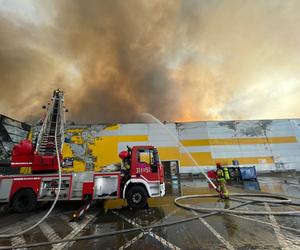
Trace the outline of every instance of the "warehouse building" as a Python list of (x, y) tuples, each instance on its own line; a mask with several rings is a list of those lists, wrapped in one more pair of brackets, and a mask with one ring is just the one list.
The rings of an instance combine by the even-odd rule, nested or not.
[[(156, 123), (143, 123), (100, 125), (68, 125), (65, 134), (65, 142), (63, 150), (65, 172), (99, 170), (104, 166), (119, 162), (118, 153), (128, 146), (139, 145), (153, 145), (158, 148), (162, 162), (165, 167), (166, 177), (179, 174), (200, 174), (200, 168), (207, 170), (215, 167), (216, 162), (231, 166), (233, 160), (238, 161), (241, 166), (251, 166), (255, 165), (258, 172), (267, 171), (273, 171), (300, 170), (300, 119), (280, 119), (278, 120), (223, 121), (172, 123), (166, 123), (165, 128)], [(1, 161), (6, 162), (10, 156), (10, 151), (13, 145), (30, 134), (30, 126), (1, 115), (0, 124), (0, 145)], [(24, 169), (25, 173), (29, 173), (31, 169)], [(185, 147), (179, 147), (178, 141)], [(189, 155), (193, 156), (194, 162)], [(31, 131), (36, 130), (31, 127)]]
[[(232, 165), (233, 160), (238, 161), (241, 166), (256, 166), (257, 171), (283, 171), (295, 169), (300, 171), (300, 119), (284, 120), (262, 120), (240, 121), (200, 122), (174, 123), (165, 123), (166, 128), (180, 141), (184, 148), (178, 146), (178, 142), (160, 124), (152, 123), (120, 124), (108, 125), (73, 126), (68, 128), (66, 132), (67, 143), (65, 144), (63, 153), (68, 161), (65, 165), (65, 171), (83, 171), (91, 169), (99, 170), (104, 166), (119, 161), (117, 154), (127, 146), (140, 145), (154, 145), (158, 148), (162, 162), (165, 166), (167, 175), (186, 174), (191, 173), (195, 174), (200, 173), (200, 168), (207, 170), (213, 168), (217, 162), (227, 165)], [(197, 164), (190, 158), (189, 154), (194, 158)]]

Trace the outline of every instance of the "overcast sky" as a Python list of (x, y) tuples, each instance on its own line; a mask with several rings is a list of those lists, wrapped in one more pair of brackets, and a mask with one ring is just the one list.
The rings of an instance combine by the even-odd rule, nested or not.
[(125, 122), (142, 121), (139, 113), (148, 112), (153, 114), (161, 120), (174, 121), (290, 118), (300, 118), (300, 28), (300, 0), (235, 0), (221, 1), (217, 0), (125, 1), (70, 0), (58, 1), (0, 0), (0, 113), (24, 121), (34, 122), (42, 114), (41, 106), (49, 101), (52, 90), (59, 87), (65, 90), (66, 104), (69, 108), (68, 119), (81, 123)]

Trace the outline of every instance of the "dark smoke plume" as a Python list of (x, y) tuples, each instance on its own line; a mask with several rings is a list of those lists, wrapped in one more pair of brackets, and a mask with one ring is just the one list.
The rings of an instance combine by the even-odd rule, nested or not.
[(297, 55), (300, 45), (297, 25), (300, 21), (299, 8), (299, 1), (144, 1), (135, 1), (58, 0), (54, 1), (32, 1), (25, 4), (18, 1), (8, 1), (0, 7), (0, 112), (20, 120), (35, 121), (41, 113), (40, 107), (50, 99), (52, 89), (64, 88), (66, 95), (66, 104), (70, 110), (67, 118), (78, 123), (103, 123), (140, 121), (139, 112), (150, 112), (162, 120), (179, 121), (214, 119), (273, 118), (299, 116), (300, 112), (295, 103), (299, 103), (299, 72), (298, 67), (300, 59)]
[(180, 109), (175, 81), (171, 78), (165, 61), (166, 55), (166, 43), (170, 43), (167, 34), (174, 28), (174, 22), (168, 13), (173, 11), (158, 3), (152, 6), (147, 6), (147, 2), (137, 1), (88, 1), (88, 3), (81, 1), (68, 1), (60, 5), (60, 11), (56, 21), (58, 27), (67, 31), (65, 39), (69, 42), (70, 52), (75, 58), (79, 57), (80, 61), (85, 59), (85, 64), (82, 70), (83, 80), (82, 78), (81, 96), (78, 102), (72, 97), (71, 102), (71, 107), (75, 107), (74, 119), (78, 121), (107, 121), (111, 122), (121, 121), (126, 122), (138, 119), (137, 114), (144, 111), (150, 112), (162, 119), (171, 119), (177, 116)]

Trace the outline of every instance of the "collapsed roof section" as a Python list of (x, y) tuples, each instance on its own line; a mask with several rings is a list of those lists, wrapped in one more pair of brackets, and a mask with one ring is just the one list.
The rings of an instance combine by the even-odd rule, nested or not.
[(0, 114), (0, 164), (8, 164), (10, 160), (11, 152), (14, 145), (27, 137), (31, 127), (30, 125), (13, 119), (6, 116)]

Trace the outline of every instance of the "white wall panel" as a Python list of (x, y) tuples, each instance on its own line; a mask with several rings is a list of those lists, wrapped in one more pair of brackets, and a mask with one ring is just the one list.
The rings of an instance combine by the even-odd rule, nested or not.
[(273, 151), (280, 150), (278, 151), (283, 150), (289, 150), (298, 151), (300, 155), (300, 144), (298, 143), (274, 143), (276, 144), (271, 144), (269, 145)]
[(188, 146), (183, 148), (186, 148), (184, 149), (180, 148), (180, 152), (185, 153), (186, 151), (189, 152), (211, 152), (211, 147), (209, 146)]
[(188, 134), (182, 133), (180, 131), (179, 135), (179, 139), (182, 140), (203, 140), (201, 139), (207, 140), (208, 138), (208, 134), (206, 133), (200, 133), (202, 132), (192, 134)]
[[(257, 164), (257, 171), (270, 170), (278, 170), (278, 164), (282, 163), (285, 168), (298, 168), (300, 171), (300, 120), (265, 120), (219, 122), (206, 122), (202, 124), (196, 123), (181, 124), (179, 131), (178, 129), (179, 139), (184, 140), (211, 139), (249, 138), (253, 138), (280, 137), (284, 140), (285, 137), (296, 137), (298, 141), (295, 143), (275, 143), (271, 144), (267, 143), (263, 144), (243, 144), (242, 139), (239, 145), (222, 145), (202, 146), (186, 147), (189, 152), (212, 152), (212, 158), (238, 158), (255, 157), (253, 158), (273, 157), (275, 164)], [(189, 171), (193, 167), (182, 167), (184, 172)]]
[(207, 122), (207, 126), (208, 134), (210, 139), (229, 138), (234, 138), (236, 133), (236, 131), (231, 127), (234, 127), (234, 123), (232, 122)]
[(158, 146), (163, 147), (176, 147), (179, 143), (175, 140), (178, 138), (178, 134), (176, 129), (175, 124), (165, 124), (165, 125), (167, 129), (158, 124), (148, 124), (149, 143), (158, 147)]
[(148, 133), (148, 128), (147, 124), (142, 124), (143, 123), (139, 124), (122, 124), (120, 125), (119, 134), (122, 135), (147, 135)]
[(157, 147), (178, 147), (178, 144), (176, 142), (170, 141), (161, 141), (149, 140), (149, 145), (153, 145)]
[(198, 123), (200, 122), (195, 122), (193, 123), (181, 123), (179, 127), (179, 125), (177, 125), (177, 129), (180, 141), (181, 140), (189, 140), (204, 139), (208, 139), (207, 123), (206, 122)]
[(204, 167), (194, 166), (189, 166), (185, 167), (180, 167), (179, 170), (180, 174), (188, 174), (192, 173), (193, 174), (197, 174), (201, 173), (201, 170), (205, 172), (209, 171), (210, 170), (215, 170), (215, 166), (208, 166)]
[[(286, 140), (287, 143), (244, 144), (242, 139), (238, 145), (219, 145), (193, 146), (185, 147), (187, 151), (192, 153), (199, 152), (211, 152), (213, 159), (220, 158), (245, 158), (252, 157), (256, 158), (273, 157), (275, 164), (256, 164), (257, 171), (281, 170), (279, 168), (292, 169), (296, 168), (300, 171), (300, 119), (286, 120), (281, 120), (271, 120), (235, 121), (213, 122), (166, 123), (167, 128), (170, 129), (174, 136), (182, 140), (232, 139), (245, 138), (256, 139), (254, 138), (279, 137), (285, 142), (285, 137), (296, 137), (298, 141), (293, 143)], [(162, 126), (156, 123), (140, 124), (121, 124), (119, 130), (105, 131), (99, 124), (99, 127), (94, 127), (95, 134), (104, 135), (148, 135), (150, 141), (140, 142), (123, 142), (118, 144), (119, 151), (124, 150), (128, 144), (129, 146), (140, 145), (153, 145), (159, 147), (177, 147), (177, 143)], [(200, 173), (200, 167), (196, 166), (183, 166), (180, 162), (180, 173)], [(215, 166), (202, 166), (202, 168), (209, 169), (215, 168)], [(253, 164), (244, 164), (244, 166), (250, 166)], [(180, 149), (183, 154), (185, 150)]]

